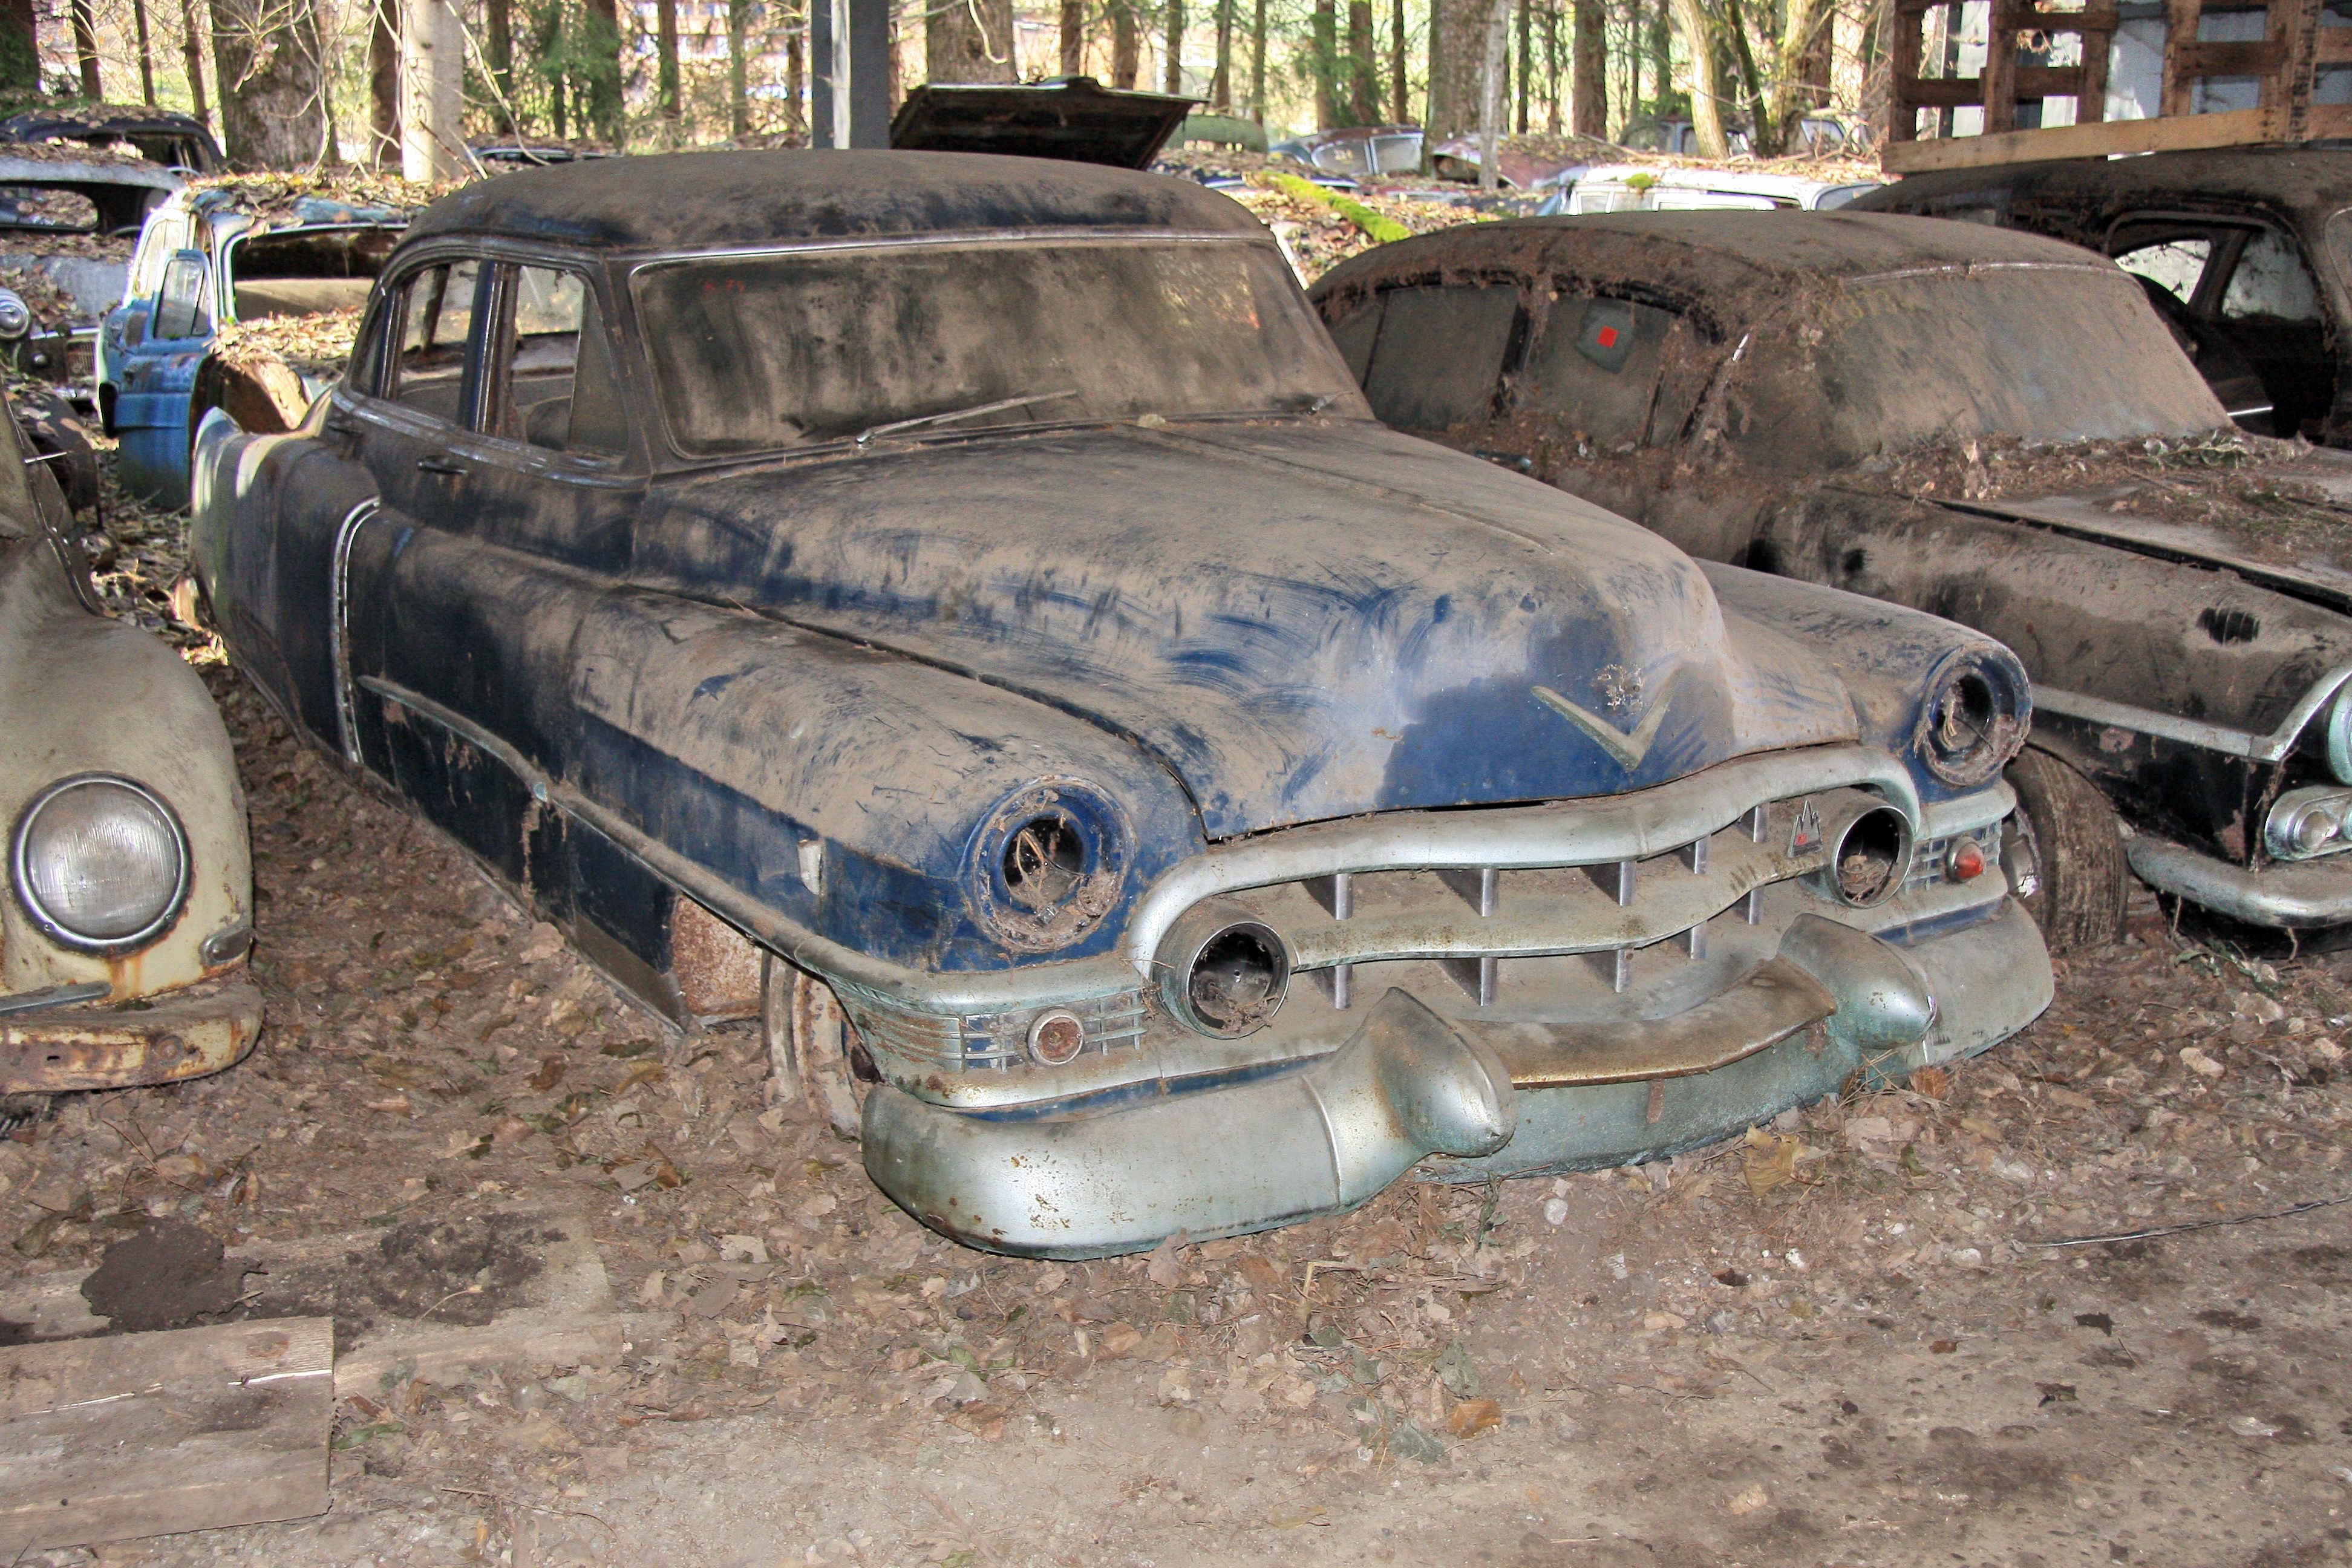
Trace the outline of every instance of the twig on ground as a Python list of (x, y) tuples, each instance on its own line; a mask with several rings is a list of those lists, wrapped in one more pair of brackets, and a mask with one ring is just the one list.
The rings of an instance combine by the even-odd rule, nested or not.
[(2160, 1237), (2213, 1227), (2292, 1217), (2320, 1209), (2352, 1203), (2352, 1194), (2299, 1203), (2276, 1210), (2190, 1221), (2127, 1231), (2030, 1243), (2040, 1247), (2055, 1248)]

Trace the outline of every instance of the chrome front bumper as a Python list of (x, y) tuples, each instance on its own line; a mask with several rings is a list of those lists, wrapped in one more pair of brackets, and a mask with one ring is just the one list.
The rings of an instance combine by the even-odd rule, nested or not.
[(2280, 928), (2316, 928), (2352, 922), (2352, 856), (2300, 863), (2276, 863), (2259, 868), (2233, 864), (2204, 852), (2142, 832), (2126, 839), (2126, 852), (2132, 871), (2157, 889), (2218, 913), (2249, 924)]
[(1884, 1078), (1990, 1046), (2032, 1020), (2051, 1000), (2051, 973), (2039, 934), (2020, 906), (2005, 900), (1987, 920), (1902, 946), (1816, 915), (1791, 921), (1774, 957), (1734, 985), (1667, 1019), (1542, 1026), (1445, 1019), (1400, 988), (1385, 991), (1339, 1049), (1210, 1086), (1139, 1085), (1133, 1096), (1070, 1114), (954, 1110), (882, 1084), (866, 1100), (863, 1130), (868, 1173), (887, 1194), (927, 1225), (976, 1247), (1024, 1255), (1081, 1258), (1147, 1248), (1181, 1229), (1197, 1239), (1253, 1231), (1361, 1205), (1431, 1154), (1446, 1157), (1430, 1174), (1447, 1181), (1610, 1165), (1712, 1142), (1837, 1088), (1857, 1073)]

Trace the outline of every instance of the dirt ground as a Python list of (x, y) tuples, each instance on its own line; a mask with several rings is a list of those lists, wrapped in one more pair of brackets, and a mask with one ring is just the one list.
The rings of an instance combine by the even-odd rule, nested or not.
[(930, 1237), (869, 1187), (854, 1146), (769, 1096), (752, 1026), (680, 1036), (641, 1013), (428, 830), (296, 745), (256, 699), (215, 667), (250, 795), (267, 1033), (247, 1063), (174, 1089), (77, 1097), (0, 1142), (0, 1227), (8, 1277), (87, 1267), (157, 1220), (184, 1224), (141, 1242), (204, 1290), (220, 1289), (209, 1251), (373, 1228), (415, 1267), (333, 1305), (467, 1322), (519, 1276), (513, 1247), (457, 1246), (519, 1199), (567, 1205), (585, 1218), (621, 1305), (652, 1326), (601, 1364), (488, 1365), (446, 1386), (404, 1377), (338, 1407), (330, 1512), (314, 1520), (20, 1557), (23, 1564), (1643, 1564), (2291, 1565), (2352, 1558), (2352, 1202), (2274, 1220), (2078, 1247), (2048, 1243), (2347, 1198), (2352, 957), (2248, 961), (2182, 936), (2143, 900), (2122, 948), (2063, 964), (2057, 1005), (2016, 1041), (1898, 1092), (1819, 1105), (1717, 1150), (1642, 1168), (1486, 1188), (1403, 1184), (1350, 1218), (1104, 1263), (1056, 1266), (981, 1256)]

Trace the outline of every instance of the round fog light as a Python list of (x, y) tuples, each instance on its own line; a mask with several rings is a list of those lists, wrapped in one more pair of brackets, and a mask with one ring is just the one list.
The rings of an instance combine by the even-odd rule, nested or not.
[(1041, 1014), (1032, 1024), (1027, 1037), (1028, 1051), (1033, 1059), (1041, 1065), (1056, 1067), (1066, 1065), (1076, 1058), (1085, 1045), (1084, 1023), (1076, 1015), (1066, 1010), (1055, 1009)]

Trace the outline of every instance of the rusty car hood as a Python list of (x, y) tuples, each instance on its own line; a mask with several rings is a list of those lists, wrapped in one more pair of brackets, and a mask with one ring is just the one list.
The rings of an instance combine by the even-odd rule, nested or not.
[(1721, 604), (1695, 563), (1654, 534), (1550, 488), (1364, 422), (1338, 425), (1208, 423), (997, 437), (757, 467), (655, 487), (637, 536), (637, 582), (828, 632), (1018, 692), (1121, 736), (1180, 780), (1215, 838), (1362, 812), (1608, 795), (1664, 782), (1739, 754), (1857, 738), (1855, 704), (1817, 656)]
[(2229, 570), (2260, 585), (2345, 613), (2352, 613), (2352, 456), (2316, 451), (2305, 458), (2242, 470), (2252, 487), (2267, 484), (2321, 513), (2343, 513), (2341, 533), (2331, 528), (2285, 527), (2278, 517), (2248, 508), (2244, 515), (2195, 522), (2146, 514), (2167, 500), (2147, 483), (2136, 482), (2079, 491), (1976, 500), (1923, 495), (1912, 498), (1965, 512), (2029, 523), (2071, 536), (2109, 543), (2140, 554)]

